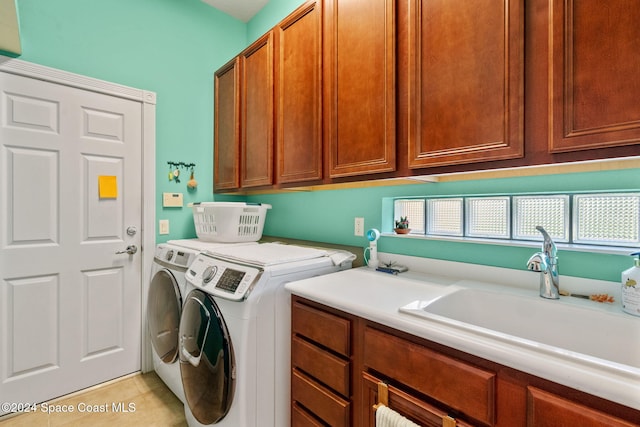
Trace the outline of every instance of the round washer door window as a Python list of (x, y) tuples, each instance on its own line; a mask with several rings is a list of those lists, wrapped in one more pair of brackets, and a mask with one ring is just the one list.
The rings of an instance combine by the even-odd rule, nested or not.
[(199, 290), (192, 290), (186, 298), (180, 323), (180, 368), (186, 400), (193, 415), (199, 422), (206, 425), (215, 424), (224, 418), (230, 409), (233, 398), (235, 386), (235, 361), (233, 348), (227, 327), (220, 311), (212, 296)]
[(148, 326), (152, 345), (155, 352), (162, 361), (168, 364), (175, 362), (178, 356), (178, 336), (182, 305), (182, 300), (179, 287), (175, 278), (171, 272), (165, 269), (161, 269), (154, 276), (151, 281), (148, 292), (147, 309)]

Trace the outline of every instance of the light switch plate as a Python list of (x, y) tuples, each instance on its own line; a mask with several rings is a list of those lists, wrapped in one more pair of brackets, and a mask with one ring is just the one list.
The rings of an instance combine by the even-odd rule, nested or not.
[(166, 220), (159, 220), (159, 234), (161, 235), (165, 235), (169, 234), (169, 220), (165, 219)]
[(163, 207), (183, 207), (183, 194), (181, 193), (163, 193)]

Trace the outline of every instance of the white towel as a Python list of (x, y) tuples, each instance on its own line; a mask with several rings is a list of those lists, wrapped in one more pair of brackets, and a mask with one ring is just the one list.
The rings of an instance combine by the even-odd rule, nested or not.
[(420, 427), (419, 425), (413, 422), (401, 415), (395, 411), (381, 404), (379, 404), (376, 410), (376, 427)]

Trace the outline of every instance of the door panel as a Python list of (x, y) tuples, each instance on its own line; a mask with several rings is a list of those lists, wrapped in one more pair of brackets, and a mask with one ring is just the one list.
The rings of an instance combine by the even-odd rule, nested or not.
[[(59, 331), (57, 319), (58, 315), (59, 285), (58, 275), (51, 275), (42, 277), (28, 277), (7, 281), (7, 295), (8, 309), (6, 319), (6, 337), (10, 345), (6, 347), (8, 351), (6, 365), (7, 378), (16, 379), (23, 375), (31, 375), (57, 367), (59, 363), (58, 352), (58, 341)], [(42, 326), (38, 328), (29, 327), (34, 321)], [(38, 351), (33, 351), (33, 342), (38, 342)], [(30, 310), (20, 310), (15, 308), (28, 306)]]
[[(18, 183), (30, 182), (31, 192), (14, 191), (14, 186), (9, 186), (9, 193), (7, 199), (7, 245), (12, 246), (18, 245), (22, 247), (37, 244), (58, 243), (58, 200), (56, 196), (58, 183), (59, 169), (59, 156), (56, 152), (33, 149), (27, 149), (15, 147), (7, 147), (6, 154), (7, 162), (6, 167), (6, 176), (11, 182)], [(26, 211), (30, 215), (22, 215)]]
[(140, 246), (141, 235), (128, 236), (125, 231), (129, 225), (141, 230), (142, 208), (141, 154), (142, 150), (142, 106), (140, 102), (6, 73), (0, 74), (0, 258), (0, 402), (40, 402), (139, 370), (141, 361), (141, 255), (115, 254), (132, 244)]
[(102, 353), (124, 350), (123, 321), (124, 314), (123, 309), (123, 299), (125, 286), (122, 268), (83, 272), (84, 285), (83, 289), (84, 297), (84, 320), (81, 324), (85, 325), (83, 333), (83, 358), (94, 357)]

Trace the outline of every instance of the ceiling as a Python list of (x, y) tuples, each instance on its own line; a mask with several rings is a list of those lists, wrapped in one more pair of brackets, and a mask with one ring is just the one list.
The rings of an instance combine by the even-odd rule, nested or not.
[(269, 0), (201, 0), (204, 2), (244, 22), (248, 22), (252, 17), (266, 5)]

